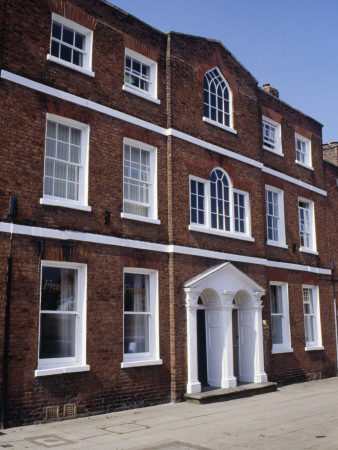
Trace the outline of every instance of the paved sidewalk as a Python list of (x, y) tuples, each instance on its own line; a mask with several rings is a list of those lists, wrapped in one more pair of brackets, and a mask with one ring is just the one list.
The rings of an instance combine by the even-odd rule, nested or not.
[(205, 405), (182, 403), (164, 405), (59, 422), (7, 429), (0, 436), (0, 448), (29, 449), (59, 448), (72, 449), (162, 449), (171, 450), (214, 449), (338, 449), (338, 378), (322, 380), (281, 387), (278, 391), (258, 396)]

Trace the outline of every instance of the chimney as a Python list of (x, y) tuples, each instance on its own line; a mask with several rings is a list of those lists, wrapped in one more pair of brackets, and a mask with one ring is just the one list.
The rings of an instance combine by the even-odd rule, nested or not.
[(264, 85), (263, 83), (263, 90), (268, 93), (272, 95), (277, 98), (279, 98), (279, 91), (276, 89), (272, 87), (271, 87), (269, 83), (265, 83)]

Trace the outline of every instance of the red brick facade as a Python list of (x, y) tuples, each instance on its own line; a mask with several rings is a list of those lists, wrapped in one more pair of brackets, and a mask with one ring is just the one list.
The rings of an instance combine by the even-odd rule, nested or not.
[[(0, 359), (3, 360), (4, 341), (9, 342), (4, 364), (7, 383), (2, 417), (7, 426), (45, 421), (47, 406), (59, 406), (61, 419), (64, 404), (75, 403), (78, 416), (181, 400), (187, 385), (187, 325), (184, 282), (213, 266), (228, 260), (265, 290), (263, 316), (269, 330), (264, 339), (264, 365), (269, 380), (281, 383), (335, 375), (337, 366), (334, 309), (334, 287), (331, 259), (338, 265), (336, 234), (337, 196), (334, 167), (323, 162), (320, 124), (258, 87), (257, 82), (220, 42), (174, 33), (164, 34), (101, 0), (41, 0), (30, 2), (19, 0), (0, 0), (0, 126), (1, 132), (0, 177)], [(87, 265), (86, 363), (91, 369), (83, 372), (35, 376), (38, 365), (41, 261), (71, 262)], [(47, 113), (90, 125), (88, 160), (88, 210), (43, 204), (46, 127)], [(125, 268), (150, 269), (158, 273), (159, 344), (161, 364), (123, 368), (123, 272)], [(190, 229), (189, 176), (207, 180), (216, 166), (226, 171), (234, 189), (249, 193), (251, 239), (240, 239), (225, 235), (205, 233)], [(157, 183), (158, 223), (123, 218), (123, 139), (139, 141), (157, 149)], [(49, 59), (52, 12), (93, 31), (92, 66), (94, 77)], [(203, 121), (203, 82), (205, 73), (217, 66), (231, 89), (234, 133)], [(157, 63), (157, 102), (149, 101), (123, 88), (126, 47)], [(270, 281), (287, 283), (292, 352), (272, 354), (269, 285)], [(267, 245), (265, 184), (284, 192), (286, 248)], [(305, 351), (302, 285), (319, 287), (322, 350)], [(298, 197), (313, 202), (315, 211), (316, 253), (300, 251)], [(282, 156), (262, 149), (262, 115), (281, 125)], [(311, 142), (313, 170), (295, 163), (295, 132)], [(17, 196), (18, 212), (12, 220), (8, 214), (9, 196)], [(6, 295), (8, 254), (12, 259), (10, 296)], [(6, 305), (10, 300), (9, 330), (6, 336)], [(111, 220), (105, 221), (107, 211)]]

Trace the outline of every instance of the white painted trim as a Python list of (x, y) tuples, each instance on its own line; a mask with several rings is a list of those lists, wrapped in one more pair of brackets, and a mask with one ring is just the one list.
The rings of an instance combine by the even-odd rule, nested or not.
[(1, 70), (0, 78), (7, 80), (40, 92), (90, 109), (141, 127), (165, 136), (173, 136), (212, 151), (258, 168), (264, 172), (285, 180), (326, 197), (327, 195), (326, 191), (267, 167), (262, 163), (242, 155), (207, 142), (171, 128), (167, 129), (153, 124), (144, 120), (135, 117), (118, 111), (95, 102), (65, 92), (42, 84), (4, 70)]
[(267, 240), (266, 243), (267, 245), (280, 248), (288, 249), (288, 245), (284, 244), (280, 244), (277, 242), (269, 240)]
[(61, 59), (49, 54), (47, 54), (47, 60), (61, 65), (71, 69), (71, 70), (75, 70), (83, 74), (91, 77), (95, 77), (95, 72), (93, 72), (75, 64), (73, 64)]
[(157, 219), (155, 219), (148, 217), (140, 216), (122, 212), (121, 214), (121, 218), (127, 219), (144, 222), (154, 224), (161, 224), (161, 221)]
[(306, 346), (305, 349), (305, 351), (309, 351), (324, 350), (324, 347), (322, 346)]
[(40, 198), (40, 204), (45, 205), (52, 206), (61, 207), (79, 210), (89, 212), (93, 211), (92, 210), (91, 206), (82, 205), (82, 204), (68, 202), (66, 201), (56, 200), (49, 198)]
[(271, 350), (271, 354), (275, 354), (288, 353), (293, 353), (293, 348), (289, 347), (283, 347), (285, 348), (281, 348), (275, 349), (274, 348)]
[(121, 363), (121, 368), (141, 367), (143, 366), (162, 365), (163, 363), (162, 359), (157, 359), (155, 360), (148, 360), (130, 361), (126, 361)]
[(236, 134), (237, 134), (237, 130), (234, 129), (228, 126), (222, 124), (218, 122), (208, 118), (204, 116), (203, 119), (203, 121), (207, 123), (220, 128), (231, 133)]
[(296, 179), (285, 174), (269, 168), (264, 166), (262, 168), (263, 173), (264, 172), (289, 182), (293, 184), (297, 185), (306, 189), (324, 196), (327, 196), (327, 192), (300, 180)]
[(302, 163), (302, 162), (295, 160), (295, 163), (298, 164), (298, 165), (310, 170), (314, 171), (314, 168), (313, 167)]
[(319, 253), (317, 251), (308, 249), (309, 248), (304, 247), (300, 247), (299, 250), (300, 252), (307, 253), (315, 255), (318, 255)]
[(69, 366), (61, 367), (46, 369), (39, 369), (35, 370), (35, 377), (45, 376), (52, 375), (67, 373), (82, 372), (91, 370), (89, 365), (72, 365), (74, 366)]
[(278, 152), (275, 151), (270, 148), (267, 148), (269, 147), (263, 145), (262, 147), (264, 150), (274, 154), (278, 156), (283, 157), (285, 156), (284, 153)]
[(65, 230), (54, 230), (54, 229), (13, 224), (5, 222), (0, 222), (0, 232), (11, 233), (44, 238), (81, 241), (97, 244), (107, 245), (166, 253), (174, 253), (231, 261), (247, 263), (279, 268), (284, 269), (300, 271), (325, 275), (331, 275), (331, 270), (297, 264), (268, 260), (264, 258), (233, 254), (201, 249), (197, 248), (172, 245), (168, 245), (136, 240), (120, 238), (111, 236), (80, 232)]
[(208, 234), (216, 235), (228, 238), (236, 239), (253, 242), (256, 240), (254, 238), (244, 233), (227, 232), (225, 231), (209, 228), (205, 226), (199, 226), (195, 224), (190, 224), (189, 226), (189, 230)]
[(137, 96), (152, 102), (159, 105), (161, 102), (159, 99), (155, 98), (148, 94), (138, 90), (132, 88), (127, 85), (123, 85), (122, 88), (123, 91), (131, 93)]

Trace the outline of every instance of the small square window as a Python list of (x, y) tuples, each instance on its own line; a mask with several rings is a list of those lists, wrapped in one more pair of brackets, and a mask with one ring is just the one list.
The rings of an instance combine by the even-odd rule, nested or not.
[(93, 32), (82, 26), (61, 16), (53, 13), (52, 20), (50, 47), (50, 54), (47, 55), (47, 59), (66, 66), (91, 76), (95, 75), (92, 71), (92, 48)]
[(263, 132), (263, 149), (282, 155), (281, 138), (281, 125), (268, 118), (263, 116), (262, 124)]
[(311, 141), (298, 134), (295, 134), (296, 159), (296, 163), (308, 167), (312, 167), (311, 154)]
[(159, 104), (160, 102), (157, 98), (157, 63), (150, 59), (129, 49), (126, 49), (125, 56), (125, 73), (123, 90), (127, 91)]

